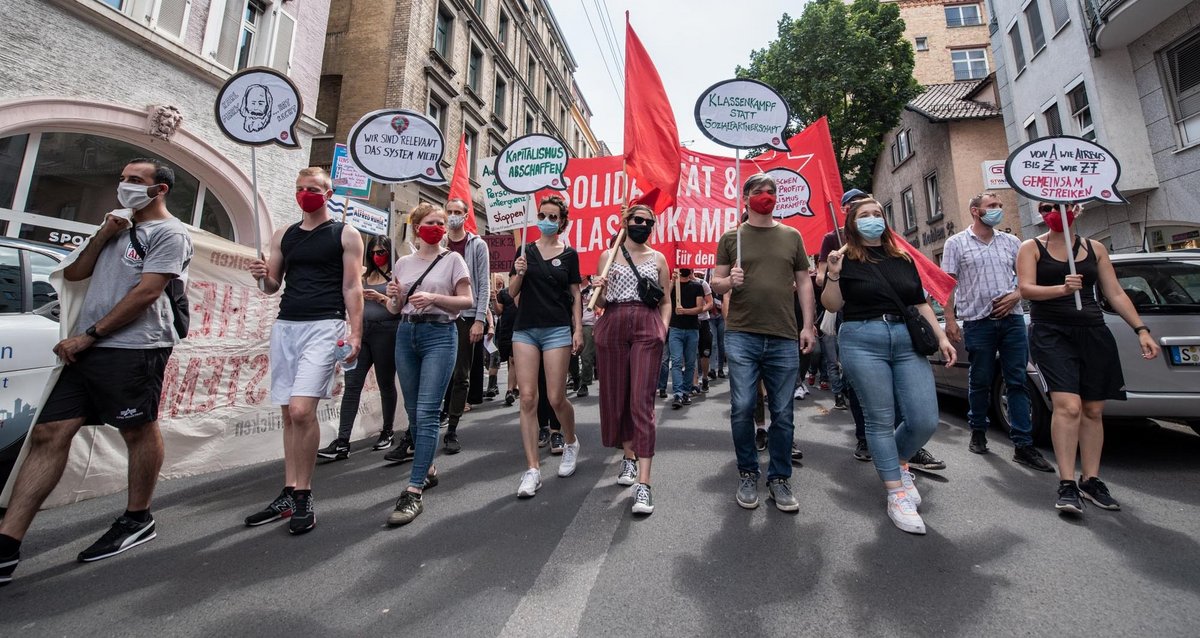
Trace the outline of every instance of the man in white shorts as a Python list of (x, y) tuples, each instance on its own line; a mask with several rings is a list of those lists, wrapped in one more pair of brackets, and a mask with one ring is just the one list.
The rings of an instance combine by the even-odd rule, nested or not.
[(254, 278), (262, 282), (264, 291), (271, 295), (283, 287), (279, 316), (271, 332), (270, 353), (272, 383), (269, 400), (282, 408), (285, 469), (285, 489), (265, 509), (246, 518), (246, 526), (255, 526), (290, 517), (289, 532), (303, 535), (316, 525), (311, 486), (320, 434), (316, 411), (319, 400), (332, 398), (339, 339), (351, 347), (345, 362), (355, 361), (361, 344), (363, 242), (357, 229), (332, 219), (325, 204), (333, 193), (329, 176), (320, 168), (312, 167), (300, 170), (296, 183), (296, 200), (303, 212), (302, 221), (274, 233), (267, 261), (256, 260), (248, 268)]

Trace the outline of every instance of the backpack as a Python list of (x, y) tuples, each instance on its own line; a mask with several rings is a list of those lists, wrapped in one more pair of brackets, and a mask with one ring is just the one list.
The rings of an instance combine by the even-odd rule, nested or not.
[[(164, 291), (167, 296), (173, 311), (173, 327), (181, 340), (186, 338), (190, 327), (190, 307), (185, 284), (180, 277), (175, 277), (169, 281)], [(130, 219), (131, 224), (129, 230), (131, 244), (141, 260), (145, 261), (146, 251), (136, 236), (135, 225), (132, 219)]]

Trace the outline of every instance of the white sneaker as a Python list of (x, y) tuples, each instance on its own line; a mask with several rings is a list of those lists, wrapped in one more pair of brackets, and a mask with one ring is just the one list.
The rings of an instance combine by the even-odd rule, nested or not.
[(621, 469), (617, 481), (617, 485), (628, 486), (634, 485), (637, 481), (638, 476), (637, 461), (623, 457), (621, 464)]
[(926, 534), (926, 529), (924, 523), (910, 497), (904, 492), (895, 493), (889, 492), (887, 499), (887, 512), (894, 524), (903, 531), (914, 534)]
[(558, 477), (569, 477), (575, 472), (580, 445), (577, 437), (574, 443), (564, 445), (560, 464), (558, 470)]
[(633, 487), (633, 496), (632, 513), (647, 515), (652, 514), (654, 510), (650, 485), (639, 483)]
[(518, 498), (527, 498), (535, 496), (536, 492), (542, 485), (540, 477), (540, 471), (537, 469), (529, 469), (523, 474), (517, 494)]
[(793, 397), (796, 400), (801, 400), (805, 399), (809, 392), (807, 385), (802, 382), (796, 388)]
[(922, 503), (922, 498), (914, 483), (915, 475), (908, 471), (902, 470), (902, 484), (909, 498), (915, 507), (919, 508)]

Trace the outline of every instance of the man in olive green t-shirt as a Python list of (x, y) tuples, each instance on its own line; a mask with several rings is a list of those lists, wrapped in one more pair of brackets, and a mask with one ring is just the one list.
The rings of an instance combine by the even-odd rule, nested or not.
[[(749, 177), (743, 188), (748, 204), (747, 219), (741, 226), (741, 253), (739, 261), (736, 229), (725, 233), (719, 242), (712, 286), (715, 295), (733, 291), (726, 312), (726, 346), (731, 392), (731, 427), (740, 479), (736, 500), (745, 509), (757, 508), (760, 466), (755, 445), (753, 413), (759, 379), (765, 384), (771, 421), (768, 436), (769, 467), (767, 477), (770, 497), (781, 511), (798, 511), (800, 505), (790, 489), (791, 453), (794, 435), (792, 395), (799, 370), (799, 353), (795, 343), (799, 339), (802, 351), (809, 352), (815, 343), (814, 316), (814, 296), (808, 270), (809, 262), (801, 235), (795, 229), (779, 223), (773, 216), (776, 187), (773, 178), (762, 173)], [(804, 326), (798, 329), (793, 300), (799, 294)]]

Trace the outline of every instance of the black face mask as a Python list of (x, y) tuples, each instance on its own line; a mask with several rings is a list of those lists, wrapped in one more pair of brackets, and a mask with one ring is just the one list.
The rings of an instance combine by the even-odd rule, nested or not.
[(644, 244), (649, 238), (652, 232), (652, 226), (645, 224), (640, 224), (638, 225), (632, 225), (627, 227), (627, 233), (630, 239), (639, 244)]
[(690, 277), (692, 273), (692, 269), (680, 269), (679, 273), (681, 277), (686, 278)]

